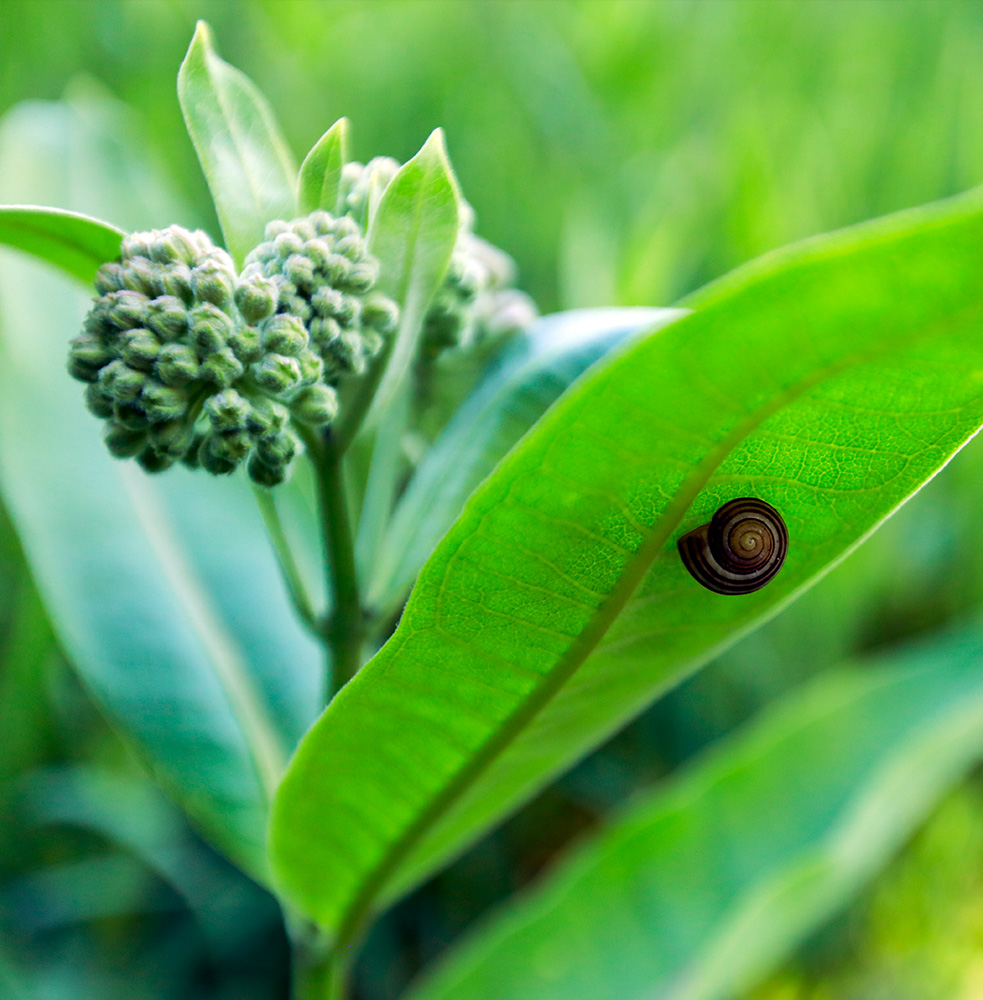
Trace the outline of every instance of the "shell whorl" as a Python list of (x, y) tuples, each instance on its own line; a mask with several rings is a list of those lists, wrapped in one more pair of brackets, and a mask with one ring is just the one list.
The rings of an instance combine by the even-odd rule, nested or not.
[(762, 587), (776, 575), (785, 560), (788, 548), (788, 532), (782, 517), (774, 507), (758, 498), (744, 497), (729, 501), (717, 510), (709, 523), (687, 533), (678, 540), (677, 546), (683, 563), (692, 576), (703, 586), (717, 593), (730, 595), (750, 593)]

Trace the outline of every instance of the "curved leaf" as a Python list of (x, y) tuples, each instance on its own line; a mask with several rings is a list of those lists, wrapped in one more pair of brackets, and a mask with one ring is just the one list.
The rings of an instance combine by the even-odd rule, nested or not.
[(119, 257), (123, 232), (110, 224), (82, 214), (53, 208), (19, 205), (1, 205), (0, 210), (0, 243), (33, 255), (55, 266), (90, 287), (100, 266)]
[(423, 457), (395, 511), (365, 598), (368, 607), (382, 610), (383, 617), (397, 609), (429, 554), (460, 512), (469, 494), (538, 418), (589, 367), (629, 337), (680, 317), (678, 309), (580, 309), (545, 317), (532, 326), (487, 373)]
[[(240, 864), (261, 877), (265, 870), (264, 832), (269, 795), (287, 755), (315, 715), (324, 688), (319, 648), (301, 632), (286, 599), (267, 538), (247, 485), (175, 469), (154, 479), (131, 464), (113, 460), (102, 445), (100, 423), (84, 409), (82, 388), (64, 370), (68, 340), (79, 328), (89, 302), (74, 287), (27, 259), (5, 253), (0, 272), (0, 488), (56, 633), (96, 701), (125, 733), (204, 832)], [(0, 129), (0, 194), (45, 199), (75, 198), (88, 207), (110, 199), (138, 226), (146, 224), (147, 210), (104, 167), (114, 160), (131, 177), (141, 176), (125, 146), (102, 158), (87, 153), (125, 142), (126, 130), (106, 106), (35, 105), (10, 112)]]
[(983, 642), (978, 631), (889, 658), (874, 669), (823, 677), (776, 707), (668, 785), (643, 796), (599, 836), (579, 849), (527, 897), (507, 906), (451, 955), (427, 982), (410, 993), (419, 1000), (728, 1000), (763, 976), (874, 874), (941, 796), (983, 752)]
[(298, 214), (295, 188), (296, 166), (268, 102), (248, 77), (221, 59), (215, 52), (210, 27), (200, 20), (178, 75), (178, 96), (185, 121), (210, 189), (229, 252), (240, 266), (247, 253), (263, 239), (265, 225), (273, 219), (292, 219)]
[[(983, 423), (983, 296), (978, 276), (983, 220), (980, 197), (975, 195), (823, 237), (760, 260), (710, 287), (690, 303), (695, 311), (592, 372), (548, 413), (476, 492), (423, 570), (394, 637), (340, 694), (303, 741), (276, 795), (272, 832), (273, 863), (284, 893), (346, 942), (373, 910), (414, 884), (719, 649), (774, 612), (836, 562), (944, 464)], [(754, 594), (730, 598), (706, 591), (689, 576), (677, 556), (676, 538), (702, 523), (727, 499), (752, 493), (775, 505), (787, 521), (791, 542), (787, 563), (774, 581)]]
[(301, 166), (298, 181), (298, 193), (301, 213), (309, 213), (321, 208), (335, 214), (339, 208), (338, 203), (342, 169), (348, 158), (348, 143), (349, 123), (345, 117), (335, 122), (310, 151)]

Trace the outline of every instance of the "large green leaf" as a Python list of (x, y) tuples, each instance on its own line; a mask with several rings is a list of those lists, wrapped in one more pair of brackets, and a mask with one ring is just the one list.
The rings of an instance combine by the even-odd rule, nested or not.
[(178, 94), (185, 121), (214, 200), (228, 249), (239, 265), (247, 253), (263, 239), (265, 225), (273, 219), (290, 219), (297, 215), (296, 168), (291, 152), (281, 134), (270, 105), (249, 78), (216, 55), (209, 26), (200, 20), (178, 75)]
[[(341, 693), (303, 741), (282, 783), (274, 808), (271, 849), (282, 888), (296, 904), (347, 939), (373, 910), (415, 883), (709, 656), (775, 611), (837, 561), (947, 461), (983, 422), (983, 300), (979, 278), (983, 214), (978, 194), (823, 237), (760, 260), (711, 286), (688, 303), (695, 311), (597, 369), (554, 407), (475, 494), (423, 570), (394, 637)], [(750, 596), (721, 596), (701, 588), (682, 567), (674, 542), (728, 499), (749, 493), (773, 503), (785, 517), (791, 541), (787, 563), (773, 582)]]
[[(176, 470), (152, 479), (132, 464), (112, 460), (102, 444), (100, 423), (84, 409), (81, 388), (65, 372), (66, 343), (79, 327), (89, 303), (76, 287), (28, 259), (7, 253), (0, 261), (0, 488), (56, 632), (96, 701), (128, 736), (197, 823), (224, 850), (254, 874), (265, 869), (264, 832), (268, 800), (287, 755), (316, 713), (324, 686), (318, 646), (306, 638), (291, 613), (251, 491), (245, 483)], [(135, 226), (174, 221), (155, 217), (128, 181), (146, 175), (123, 122), (107, 106), (89, 101), (72, 107), (36, 104), (10, 111), (0, 131), (0, 195), (41, 201), (66, 199), (97, 210), (108, 202)]]
[(422, 459), (396, 509), (372, 573), (365, 603), (385, 616), (394, 612), (430, 553), (461, 510), (469, 494), (556, 399), (593, 364), (631, 335), (666, 323), (681, 315), (678, 310), (638, 309), (579, 309), (543, 318), (531, 327), (486, 374)]
[(766, 714), (670, 784), (645, 795), (596, 839), (586, 844), (528, 896), (509, 905), (445, 961), (430, 981), (411, 992), (415, 1000), (670, 1000), (728, 1000), (768, 971), (820, 922), (848, 900), (881, 865), (945, 791), (983, 752), (983, 644), (978, 631), (892, 657), (875, 668), (823, 677)]
[(116, 259), (119, 255), (123, 232), (112, 225), (82, 214), (53, 208), (18, 205), (1, 205), (0, 210), (0, 243), (11, 246), (40, 258), (57, 267), (90, 286), (101, 264)]

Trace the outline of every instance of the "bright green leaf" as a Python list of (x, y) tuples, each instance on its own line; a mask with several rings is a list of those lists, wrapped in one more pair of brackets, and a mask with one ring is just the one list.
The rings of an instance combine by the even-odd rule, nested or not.
[(636, 308), (578, 310), (545, 317), (528, 330), (486, 374), (426, 454), (416, 470), (394, 514), (365, 598), (367, 605), (387, 615), (395, 612), (427, 557), (460, 512), (469, 494), (538, 418), (589, 367), (630, 336), (678, 318), (679, 311)]
[(348, 158), (348, 142), (349, 124), (347, 119), (343, 118), (337, 121), (321, 138), (311, 150), (301, 165), (298, 181), (300, 209), (302, 213), (310, 213), (320, 208), (336, 214), (339, 208), (338, 204), (342, 169)]
[(263, 239), (265, 225), (273, 219), (292, 219), (298, 214), (295, 187), (296, 168), (290, 150), (281, 134), (270, 105), (250, 79), (216, 55), (209, 26), (200, 20), (178, 75), (178, 95), (185, 121), (210, 188), (228, 249), (239, 265), (247, 253)]
[(102, 264), (118, 258), (124, 233), (112, 225), (82, 214), (51, 208), (17, 205), (2, 205), (0, 209), (0, 244), (11, 246), (42, 259), (89, 286), (93, 283), (97, 270)]
[[(27, 259), (4, 253), (0, 269), (0, 489), (58, 638), (96, 701), (126, 735), (206, 835), (247, 870), (262, 877), (265, 869), (264, 834), (269, 794), (290, 751), (316, 713), (324, 684), (319, 648), (303, 634), (289, 606), (251, 491), (245, 483), (175, 469), (152, 479), (133, 464), (112, 460), (102, 443), (100, 423), (84, 409), (82, 388), (64, 369), (68, 341), (79, 329), (89, 301), (75, 287)], [(0, 195), (51, 201), (70, 197), (95, 210), (110, 200), (137, 227), (146, 224), (148, 210), (127, 187), (126, 177), (147, 176), (146, 166), (125, 153), (125, 125), (101, 104), (72, 110), (62, 105), (33, 105), (11, 111), (0, 130)], [(105, 168), (115, 157), (87, 155), (98, 148), (114, 148), (119, 180)]]
[(410, 993), (417, 1000), (723, 1000), (734, 997), (782, 960), (805, 936), (852, 897), (911, 832), (947, 788), (983, 753), (983, 643), (978, 632), (888, 658), (876, 667), (823, 677), (767, 713), (675, 780), (640, 799), (600, 835), (572, 855), (530, 895), (506, 907), (443, 963), (431, 980)]
[[(712, 285), (689, 303), (696, 311), (603, 364), (558, 402), (477, 491), (423, 570), (393, 638), (340, 694), (301, 744), (276, 798), (272, 831), (273, 861), (283, 889), (296, 904), (347, 940), (374, 910), (415, 884), (722, 647), (773, 613), (847, 553), (946, 462), (983, 423), (983, 296), (978, 276), (983, 217), (977, 194), (816, 239), (763, 259)], [(725, 500), (750, 493), (776, 505), (787, 523), (791, 541), (787, 563), (773, 582), (750, 596), (728, 597), (705, 591), (684, 570), (674, 544), (682, 533), (704, 523)]]

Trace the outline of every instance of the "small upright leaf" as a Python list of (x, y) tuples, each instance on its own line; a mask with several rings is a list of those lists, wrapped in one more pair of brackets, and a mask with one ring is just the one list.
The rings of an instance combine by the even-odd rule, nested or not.
[[(290, 900), (349, 942), (376, 910), (422, 879), (706, 659), (784, 605), (844, 556), (940, 468), (983, 424), (983, 294), (979, 278), (983, 199), (976, 193), (803, 243), (742, 268), (691, 299), (692, 312), (596, 368), (558, 402), (480, 486), (422, 571), (394, 636), (342, 691), (303, 740), (276, 794), (271, 841), (275, 870)], [(731, 498), (755, 495), (779, 509), (791, 536), (787, 561), (772, 583), (743, 597), (713, 594), (688, 576), (675, 542)]]
[(598, 836), (573, 853), (531, 893), (508, 904), (444, 960), (428, 981), (410, 992), (414, 1000), (729, 1000), (743, 993), (857, 892), (919, 823), (944, 792), (983, 754), (983, 640), (978, 630), (894, 654), (855, 672), (826, 675), (771, 709), (674, 780), (642, 796)]
[(301, 212), (307, 214), (319, 209), (337, 213), (342, 169), (348, 158), (348, 142), (349, 124), (347, 118), (341, 118), (324, 134), (307, 155), (300, 168), (298, 192)]
[(291, 219), (298, 213), (295, 189), (296, 166), (277, 124), (271, 106), (250, 79), (216, 55), (209, 26), (200, 20), (178, 75), (178, 95), (186, 125), (206, 176), (228, 249), (238, 264), (263, 237), (265, 225), (273, 219)]
[(399, 324), (373, 408), (374, 413), (384, 412), (409, 376), (416, 351), (423, 319), (430, 301), (445, 275), (459, 231), (459, 205), (456, 182), (448, 159), (442, 131), (437, 128), (416, 155), (403, 165), (387, 187), (372, 218), (368, 236), (369, 248), (381, 263), (379, 288), (399, 303), (401, 312)]
[(53, 208), (15, 205), (0, 206), (0, 243), (39, 257), (90, 287), (101, 264), (117, 259), (124, 232), (110, 224), (82, 214)]

